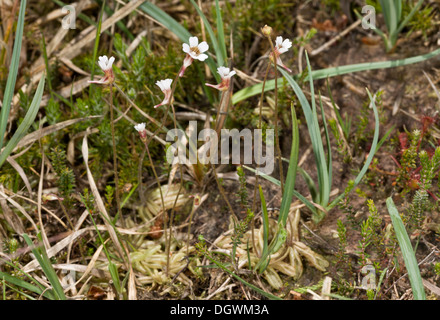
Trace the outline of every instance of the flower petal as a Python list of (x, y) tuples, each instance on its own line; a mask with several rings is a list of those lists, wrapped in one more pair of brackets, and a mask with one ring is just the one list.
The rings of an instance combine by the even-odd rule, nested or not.
[(206, 61), (204, 60), (208, 59), (208, 55), (204, 54), (200, 54), (194, 59), (198, 59), (200, 61)]
[(183, 52), (188, 53), (190, 52), (190, 46), (188, 44), (184, 43), (183, 42), (182, 47)]
[(276, 45), (277, 47), (281, 47), (282, 46), (283, 38), (280, 36), (279, 35), (276, 39)]
[(197, 47), (199, 42), (197, 37), (190, 37), (189, 40), (189, 46), (192, 47)]
[(209, 50), (209, 44), (208, 46), (207, 42), (203, 41), (205, 42), (201, 42), (198, 46), (198, 48), (201, 53), (205, 52)]
[(109, 60), (107, 64), (107, 66), (109, 69), (113, 67), (112, 66), (115, 60), (116, 59), (112, 56)]

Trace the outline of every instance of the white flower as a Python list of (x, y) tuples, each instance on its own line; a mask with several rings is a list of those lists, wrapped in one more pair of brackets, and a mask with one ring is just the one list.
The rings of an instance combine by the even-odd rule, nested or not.
[(173, 80), (171, 79), (167, 79), (165, 80), (161, 80), (156, 82), (156, 85), (159, 86), (159, 87), (165, 95), (165, 96), (162, 102), (154, 107), (155, 108), (160, 107), (158, 106), (169, 104), (171, 100), (172, 91), (171, 86)]
[(220, 75), (222, 79), (229, 79), (237, 73), (234, 71), (230, 71), (230, 69), (222, 66), (218, 68), (217, 71)]
[(284, 39), (280, 36), (279, 35), (276, 39), (274, 50), (275, 51), (270, 54), (270, 58), (272, 62), (274, 62), (274, 58), (275, 56), (276, 64), (290, 72), (292, 72), (292, 70), (285, 66), (282, 61), (280, 57), (280, 55), (288, 51), (288, 49), (292, 47), (292, 42), (288, 39), (282, 40)]
[(230, 83), (230, 81), (231, 77), (235, 75), (237, 73), (234, 71), (230, 71), (230, 69), (222, 66), (217, 69), (217, 72), (220, 74), (222, 82), (220, 84), (216, 85), (214, 85), (206, 83), (205, 85), (212, 87), (221, 91), (225, 91), (228, 90)]
[(164, 92), (171, 89), (171, 84), (173, 80), (171, 79), (167, 79), (165, 80), (161, 80), (156, 82), (156, 85)]
[(100, 56), (98, 62), (99, 65), (104, 72), (108, 70), (112, 69), (112, 66), (115, 60), (114, 56), (113, 58), (112, 56), (109, 60), (108, 57), (104, 55), (105, 56)]
[(199, 41), (197, 37), (190, 37), (189, 40), (189, 45), (185, 43), (182, 46), (184, 52), (191, 56), (192, 59), (196, 59), (202, 61), (206, 60), (209, 57), (203, 52), (205, 52), (209, 49), (209, 45), (205, 42), (204, 41), (199, 44)]
[(141, 139), (144, 143), (147, 141), (147, 136), (146, 125), (145, 123), (141, 123), (134, 126), (135, 130), (137, 130)]
[(288, 51), (288, 49), (292, 47), (292, 43), (289, 39), (285, 39), (283, 42), (283, 38), (280, 36), (279, 35), (276, 39), (276, 48), (280, 54), (284, 53)]
[(199, 44), (199, 41), (197, 37), (189, 37), (189, 44), (184, 43), (182, 46), (183, 51), (187, 54), (184, 60), (183, 65), (179, 73), (179, 77), (182, 77), (187, 67), (191, 65), (194, 60), (205, 61), (209, 56), (203, 53), (209, 49), (209, 45), (204, 41)]
[(100, 56), (98, 60), (98, 63), (105, 75), (103, 78), (98, 81), (88, 81), (89, 83), (102, 84), (108, 84), (113, 83), (114, 79), (114, 75), (113, 71), (112, 66), (116, 58), (112, 57), (109, 59), (107, 56), (103, 55), (105, 56)]
[(146, 124), (145, 123), (141, 123), (134, 126), (134, 128), (139, 132), (144, 131), (146, 127)]

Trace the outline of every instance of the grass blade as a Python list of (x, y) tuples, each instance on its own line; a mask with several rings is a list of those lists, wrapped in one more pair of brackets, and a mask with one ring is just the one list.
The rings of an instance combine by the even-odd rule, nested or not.
[[(315, 70), (310, 74), (313, 78), (315, 80), (325, 79), (329, 77), (333, 77), (351, 73), (371, 70), (384, 69), (413, 64), (425, 61), (434, 57), (440, 55), (440, 48), (427, 54), (399, 60), (395, 60), (379, 62), (370, 62), (343, 66), (323, 69), (319, 70)], [(232, 102), (234, 104), (256, 95), (261, 94), (263, 85), (264, 84), (261, 83), (245, 88), (237, 92), (233, 95)], [(265, 92), (270, 91), (275, 89), (275, 79), (266, 81)], [(278, 78), (278, 87), (282, 87), (283, 83), (282, 78)], [(298, 81), (300, 75), (295, 75), (290, 77)], [(307, 75), (305, 79), (309, 79)]]
[[(316, 106), (312, 109), (302, 90), (293, 78), (284, 70), (280, 68), (280, 71), (286, 79), (294, 91), (302, 107), (306, 119), (308, 130), (310, 135), (318, 173), (318, 183), (320, 191), (319, 194), (319, 204), (326, 206), (328, 201), (330, 192), (329, 188), (328, 173), (327, 165), (319, 126), (316, 113)], [(309, 77), (312, 99), (312, 107), (314, 104), (314, 94), (313, 77)], [(308, 61), (309, 74), (311, 73), (310, 64)]]
[[(167, 29), (173, 33), (183, 42), (187, 43), (192, 34), (174, 19), (158, 7), (150, 2), (145, 2), (139, 6), (139, 8), (156, 20)], [(205, 62), (208, 66), (215, 77), (217, 81), (220, 81), (220, 77), (217, 72), (217, 67), (215, 63), (210, 56)]]
[(45, 76), (43, 75), (40, 81), (31, 104), (27, 113), (26, 114), (24, 119), (4, 149), (0, 154), (0, 168), (4, 162), (18, 143), (26, 134), (30, 126), (32, 125), (39, 110), (40, 104), (44, 90)]
[[(299, 133), (298, 124), (295, 111), (292, 105), (291, 109), (292, 117), (292, 136), (291, 153), (289, 162), (289, 166), (284, 187), (278, 220), (278, 230), (271, 243), (269, 250), (264, 254), (262, 254), (260, 261), (256, 268), (258, 268), (261, 262), (268, 261), (269, 256), (274, 253), (279, 249), (286, 239), (286, 232), (285, 228), (290, 209), (290, 207), (295, 190), (294, 190), (298, 165), (299, 145)], [(259, 272), (262, 273), (265, 269), (260, 268)], [(265, 263), (266, 267), (267, 263)]]
[(409, 238), (406, 230), (404, 226), (403, 222), (393, 201), (391, 197), (386, 200), (388, 210), (392, 220), (393, 226), (395, 230), (396, 234), (402, 253), (410, 281), (415, 301), (416, 300), (426, 300), (426, 297), (421, 276), (417, 261)]
[[(317, 213), (317, 212), (316, 208), (311, 201), (310, 201), (305, 197), (300, 194), (295, 190), (293, 192), (293, 196), (297, 198), (304, 204), (315, 214)], [(281, 186), (281, 182), (277, 179), (267, 175), (259, 171), (259, 175), (263, 178), (278, 186)], [(252, 168), (245, 165), (243, 165), (243, 167), (252, 172), (254, 173), (258, 172), (256, 170)], [(301, 170), (300, 167), (299, 170)]]
[[(100, 38), (102, 23), (102, 18), (104, 13), (104, 9), (106, 4), (106, 0), (104, 0), (102, 4), (101, 10), (99, 15), (97, 28), (96, 31), (96, 35), (93, 52), (93, 56), (92, 60), (93, 62), (91, 68), (91, 80), (94, 80), (95, 71), (98, 52), (99, 46)], [(93, 94), (93, 90), (94, 86), (92, 83), (89, 88), (89, 95), (92, 96)]]
[(295, 186), (298, 165), (299, 149), (299, 132), (297, 119), (295, 110), (292, 105), (291, 109), (292, 117), (292, 134), (291, 153), (289, 163), (286, 179), (284, 192), (281, 204), (278, 222), (285, 226), (286, 224), (289, 212)]
[(222, 52), (224, 61), (227, 61), (227, 56), (226, 43), (224, 33), (224, 27), (222, 17), (222, 15), (218, 0), (216, 0), (216, 7), (217, 27), (218, 41), (219, 43), (221, 52)]
[[(374, 156), (378, 149), (377, 147), (379, 138), (379, 116), (375, 102), (375, 97), (377, 96), (372, 97), (370, 92), (367, 90), (371, 102), (369, 107), (373, 109), (375, 120), (375, 128), (374, 135), (371, 148), (370, 147), (370, 152), (364, 165), (355, 180), (350, 191), (354, 189), (358, 185), (369, 168)], [(338, 204), (343, 197), (347, 195), (346, 193), (343, 193), (335, 199), (331, 203), (326, 209), (329, 210)]]
[(16, 30), (15, 41), (12, 54), (11, 64), (10, 64), (8, 77), (4, 93), (3, 102), (0, 115), (0, 150), (2, 149), (4, 140), (4, 136), (9, 116), (10, 109), (15, 87), (17, 77), (22, 43), (23, 35), (24, 24), (26, 4), (26, 0), (22, 0), (20, 5), (20, 9), (19, 13), (17, 26)]
[(39, 263), (44, 273), (48, 279), (52, 286), (54, 295), (57, 300), (66, 300), (66, 296), (56, 273), (49, 258), (48, 257), (45, 249), (43, 245), (35, 247), (33, 243), (27, 234), (22, 235), (29, 247), (33, 247), (32, 252)]
[(225, 56), (224, 58), (223, 53), (219, 46), (219, 44), (211, 26), (208, 20), (202, 11), (195, 2), (194, 0), (190, 0), (192, 4), (203, 21), (205, 27), (209, 35), (214, 48), (215, 53), (217, 58), (217, 65), (220, 66), (224, 66)]
[(263, 191), (261, 187), (261, 185), (259, 185), (259, 191), (263, 216), (263, 244), (262, 257), (267, 257), (265, 261), (261, 259), (257, 265), (257, 267), (259, 266), (260, 268), (259, 273), (261, 274), (266, 269), (268, 265), (270, 260), (270, 256), (268, 255), (269, 245), (268, 241), (269, 237), (269, 221), (267, 207)]
[[(21, 279), (0, 271), (0, 277), (4, 279), (5, 281), (10, 283), (14, 285), (30, 291), (40, 295), (44, 292), (44, 290)], [(45, 297), (49, 299), (53, 299), (54, 298), (51, 291), (46, 291), (44, 294)]]

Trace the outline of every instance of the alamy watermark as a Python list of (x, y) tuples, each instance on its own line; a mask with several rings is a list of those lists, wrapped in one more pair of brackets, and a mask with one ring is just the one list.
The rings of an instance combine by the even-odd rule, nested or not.
[(76, 10), (74, 6), (70, 5), (65, 5), (61, 10), (62, 13), (67, 15), (63, 17), (62, 22), (62, 28), (67, 30), (68, 29), (76, 29)]
[[(267, 129), (264, 131), (265, 139), (265, 148), (263, 145), (263, 130), (259, 129), (252, 130), (246, 129), (239, 131), (236, 129), (222, 129), (219, 136), (214, 129), (203, 129), (197, 135), (197, 121), (189, 121), (188, 136), (183, 130), (177, 129), (169, 130), (166, 137), (166, 141), (170, 142), (174, 142), (167, 150), (166, 157), (169, 164), (195, 164), (200, 163), (205, 165), (210, 164), (244, 164), (246, 165), (257, 164), (257, 174), (264, 174), (269, 175), (273, 173), (274, 167), (274, 129)], [(202, 146), (196, 147), (199, 141), (205, 142)]]
[(362, 14), (364, 14), (364, 16), (362, 20), (362, 27), (365, 29), (376, 29), (376, 11), (374, 7), (370, 5), (367, 5), (362, 8)]
[(371, 290), (376, 289), (376, 271), (374, 266), (372, 265), (365, 265), (361, 270), (361, 274), (365, 276), (362, 279), (361, 287), (366, 290)]

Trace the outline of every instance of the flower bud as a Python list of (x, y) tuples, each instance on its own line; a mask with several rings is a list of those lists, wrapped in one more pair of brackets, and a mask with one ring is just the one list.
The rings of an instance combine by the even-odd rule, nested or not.
[(270, 36), (272, 33), (273, 29), (269, 26), (265, 25), (262, 29), (263, 36), (264, 34), (266, 37), (270, 37)]

